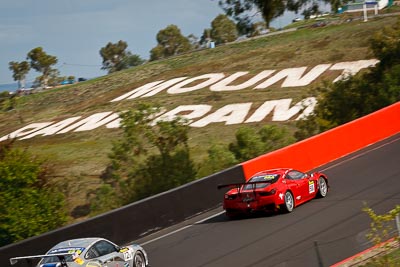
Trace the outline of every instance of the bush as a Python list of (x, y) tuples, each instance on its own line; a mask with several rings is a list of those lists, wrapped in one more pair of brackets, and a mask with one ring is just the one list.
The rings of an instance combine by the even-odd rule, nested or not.
[(63, 225), (67, 220), (66, 210), (64, 204), (64, 196), (47, 180), (50, 170), (46, 164), (32, 155), (26, 150), (13, 149), (10, 143), (0, 144), (0, 246), (28, 238), (54, 229)]

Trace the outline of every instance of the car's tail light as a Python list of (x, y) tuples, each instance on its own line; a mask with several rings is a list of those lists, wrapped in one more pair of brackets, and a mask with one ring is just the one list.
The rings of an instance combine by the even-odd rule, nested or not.
[(258, 194), (261, 196), (265, 196), (274, 195), (276, 193), (276, 189), (272, 189), (271, 191), (267, 191), (261, 192)]
[(237, 196), (237, 194), (229, 195), (231, 194), (225, 194), (225, 199), (230, 200), (232, 200), (236, 198)]

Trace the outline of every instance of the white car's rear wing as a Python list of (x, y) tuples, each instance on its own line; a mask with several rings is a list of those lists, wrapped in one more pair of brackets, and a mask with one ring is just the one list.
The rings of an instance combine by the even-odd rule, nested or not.
[(29, 263), (31, 259), (39, 259), (43, 258), (54, 257), (54, 256), (59, 258), (62, 267), (67, 267), (66, 260), (65, 262), (65, 257), (68, 256), (75, 254), (73, 253), (61, 253), (57, 254), (53, 254), (39, 255), (27, 256), (10, 258), (10, 262), (12, 266), (13, 265), (17, 263), (18, 261), (23, 260), (27, 260), (28, 262)]

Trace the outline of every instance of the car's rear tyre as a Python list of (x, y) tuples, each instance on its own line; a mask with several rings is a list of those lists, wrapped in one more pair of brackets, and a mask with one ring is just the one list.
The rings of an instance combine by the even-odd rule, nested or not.
[(138, 253), (137, 251), (134, 257), (133, 262), (133, 263), (135, 267), (146, 267), (146, 263), (145, 258), (142, 252), (138, 251)]
[(282, 207), (283, 212), (288, 213), (292, 212), (294, 208), (294, 199), (292, 193), (289, 191), (287, 191), (284, 196), (284, 204), (280, 207)]
[(322, 198), (326, 197), (328, 190), (328, 186), (326, 180), (322, 177), (320, 177), (318, 181), (318, 197)]

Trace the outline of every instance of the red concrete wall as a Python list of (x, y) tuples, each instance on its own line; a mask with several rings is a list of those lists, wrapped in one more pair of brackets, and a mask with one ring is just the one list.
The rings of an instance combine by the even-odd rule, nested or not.
[(274, 168), (285, 167), (293, 168), (304, 171), (308, 171), (317, 167), (363, 148), (400, 132), (400, 101), (394, 104), (366, 116), (353, 121), (292, 145), (272, 152), (242, 163), (242, 165), (246, 179), (258, 171)]

